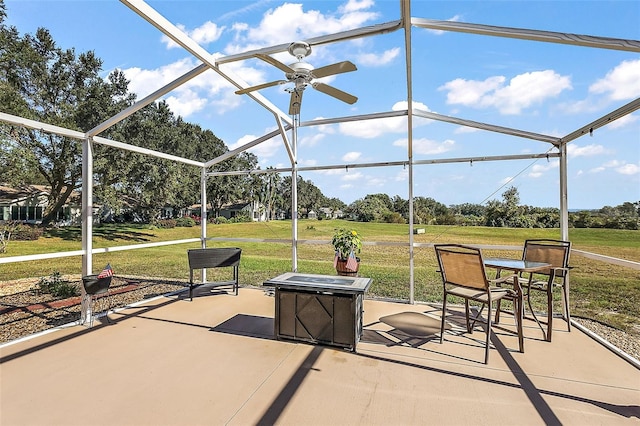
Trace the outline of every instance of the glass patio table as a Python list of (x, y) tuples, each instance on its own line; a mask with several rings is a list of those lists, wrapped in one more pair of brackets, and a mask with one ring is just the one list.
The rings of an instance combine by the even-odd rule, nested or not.
[(522, 260), (503, 258), (484, 258), (484, 263), (485, 267), (493, 268), (497, 270), (495, 278), (499, 278), (502, 270), (512, 271), (515, 275), (514, 282), (514, 289), (516, 293), (515, 304), (515, 309), (514, 316), (516, 316), (517, 331), (519, 343), (519, 348), (520, 352), (524, 352), (524, 344), (522, 320), (524, 319), (524, 295), (520, 281), (520, 274), (523, 272), (534, 272), (546, 269), (553, 265), (543, 262), (537, 262)]

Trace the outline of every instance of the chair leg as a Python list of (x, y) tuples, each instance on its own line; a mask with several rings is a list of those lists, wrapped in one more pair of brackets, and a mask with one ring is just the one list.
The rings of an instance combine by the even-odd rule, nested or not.
[(519, 346), (519, 351), (524, 354), (524, 334), (523, 330), (524, 310), (524, 296), (521, 297), (517, 296), (513, 298), (514, 316), (518, 338)]
[(470, 324), (469, 305), (469, 300), (467, 299), (465, 299), (465, 314), (467, 330), (468, 333), (472, 333), (472, 328)]
[(492, 313), (491, 312), (491, 303), (488, 303), (488, 311), (486, 328), (485, 356), (484, 363), (484, 364), (488, 364), (489, 358), (490, 343), (491, 325), (492, 327), (491, 317)]
[(571, 320), (569, 306), (569, 292), (567, 287), (566, 282), (562, 284), (563, 300), (564, 312), (566, 323), (567, 321), (567, 329), (570, 333), (571, 329)]
[(553, 313), (553, 285), (547, 285), (547, 305), (548, 303), (547, 312), (547, 327), (546, 340), (550, 342), (551, 340), (552, 327)]
[(446, 310), (447, 296), (445, 292), (443, 303), (441, 319), (440, 342), (442, 345), (443, 341), (445, 326), (445, 314)]
[(496, 309), (495, 318), (494, 322), (497, 324), (499, 324), (500, 319), (501, 307), (501, 300), (498, 300), (497, 302)]

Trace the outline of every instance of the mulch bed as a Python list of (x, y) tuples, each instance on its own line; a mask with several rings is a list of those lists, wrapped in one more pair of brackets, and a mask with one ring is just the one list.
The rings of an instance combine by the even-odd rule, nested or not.
[[(0, 344), (73, 322), (80, 320), (80, 311), (81, 297), (58, 299), (47, 293), (42, 293), (37, 290), (38, 279), (29, 279), (0, 283)], [(159, 278), (122, 277), (114, 276), (109, 293), (111, 308), (118, 308), (147, 299), (185, 289), (186, 282), (182, 281)], [(63, 277), (80, 289), (82, 284), (79, 277)]]

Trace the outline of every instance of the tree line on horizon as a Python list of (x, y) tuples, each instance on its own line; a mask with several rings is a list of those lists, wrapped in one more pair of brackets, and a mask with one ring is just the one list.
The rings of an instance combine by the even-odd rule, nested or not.
[[(560, 228), (560, 210), (555, 208), (521, 205), (517, 188), (509, 187), (503, 192), (501, 200), (489, 200), (486, 205), (467, 203), (447, 206), (431, 198), (415, 196), (413, 204), (413, 224), (504, 227), (523, 228)], [(605, 206), (600, 209), (579, 211), (569, 213), (569, 226), (579, 228), (603, 228), (640, 230), (640, 201), (624, 203), (615, 207)], [(397, 196), (392, 198), (385, 194), (374, 194), (355, 201), (346, 208), (346, 212), (357, 220), (398, 223), (408, 223), (409, 213), (409, 201)]]
[[(76, 54), (75, 50), (58, 47), (48, 30), (40, 27), (35, 34), (20, 35), (16, 27), (4, 24), (7, 17), (4, 0), (0, 0), (0, 104), (6, 113), (83, 132), (93, 128), (136, 102), (136, 94), (129, 92), (129, 82), (122, 71), (115, 69), (105, 78), (101, 77), (102, 61), (92, 51)], [(158, 218), (163, 207), (172, 207), (179, 211), (200, 202), (200, 168), (188, 165), (96, 144), (94, 148), (94, 200), (119, 215), (150, 223)], [(49, 202), (43, 214), (43, 225), (48, 226), (82, 183), (82, 142), (73, 139), (19, 126), (0, 124), (0, 182), (18, 187), (30, 184), (46, 185), (49, 189)], [(212, 131), (185, 121), (171, 111), (166, 102), (161, 100), (144, 107), (99, 135), (136, 146), (200, 161), (215, 158), (230, 150)], [(519, 227), (559, 227), (559, 209), (521, 206), (516, 188), (508, 188), (501, 200), (493, 200), (484, 205), (466, 203), (449, 207), (429, 197), (414, 197), (413, 218), (415, 224), (448, 224)], [(291, 217), (291, 177), (273, 173), (253, 174), (210, 176), (207, 181), (207, 200), (211, 207), (211, 216), (216, 218), (224, 204), (255, 201), (262, 207), (267, 218)], [(321, 208), (329, 209), (329, 213), (339, 210), (353, 220), (398, 223), (407, 223), (409, 219), (409, 202), (396, 195), (370, 194), (348, 205), (336, 198), (328, 198), (310, 181), (298, 176), (297, 187), (299, 213), (303, 216), (313, 210), (322, 217)], [(571, 226), (637, 229), (640, 201), (570, 215)], [(260, 170), (257, 156), (244, 152), (211, 167), (208, 171)]]

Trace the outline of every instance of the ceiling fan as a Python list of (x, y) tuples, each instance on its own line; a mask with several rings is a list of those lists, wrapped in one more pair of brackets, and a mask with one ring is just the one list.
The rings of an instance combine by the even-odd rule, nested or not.
[(239, 95), (286, 83), (294, 83), (294, 87), (285, 89), (291, 94), (289, 113), (291, 115), (295, 115), (300, 113), (300, 108), (304, 89), (309, 85), (315, 89), (349, 104), (353, 104), (357, 101), (357, 97), (326, 84), (312, 80), (337, 74), (354, 71), (357, 69), (355, 65), (349, 61), (345, 61), (317, 68), (302, 60), (311, 53), (311, 47), (307, 42), (299, 41), (290, 44), (288, 48), (288, 52), (297, 59), (297, 62), (287, 65), (265, 54), (256, 54), (256, 57), (272, 65), (285, 72), (286, 80), (278, 80), (238, 90), (235, 93)]

